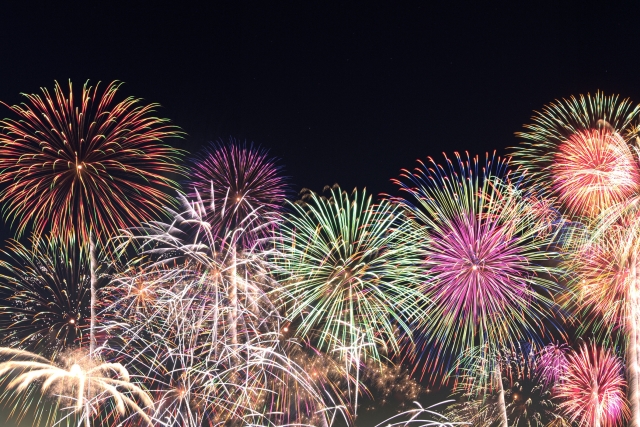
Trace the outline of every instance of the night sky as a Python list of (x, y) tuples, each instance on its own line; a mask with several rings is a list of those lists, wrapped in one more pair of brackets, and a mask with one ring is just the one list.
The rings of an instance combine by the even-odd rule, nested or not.
[(599, 90), (640, 101), (637, 13), (628, 7), (598, 2), (559, 6), (518, 2), (508, 5), (485, 6), (472, 2), (453, 5), (448, 2), (368, 2), (361, 4), (288, 2), (241, 2), (161, 5), (153, 1), (136, 7), (106, 2), (87, 2), (64, 5), (54, 2), (41, 8), (3, 4), (0, 25), (0, 101), (18, 103), (22, 92), (31, 93), (71, 79), (78, 88), (88, 79), (92, 82), (125, 81), (120, 93), (162, 104), (159, 115), (170, 118), (188, 133), (187, 139), (176, 143), (193, 152), (206, 141), (233, 137), (262, 144), (280, 158), (296, 190), (305, 187), (315, 190), (336, 182), (346, 189), (365, 186), (373, 193), (396, 191), (390, 180), (403, 168), (413, 168), (417, 159), (465, 150), (477, 155), (496, 149), (500, 155), (518, 142), (514, 135), (529, 120), (533, 111), (556, 98)]
[[(122, 80), (121, 96), (136, 96), (162, 105), (157, 115), (169, 118), (189, 135), (172, 143), (192, 152), (208, 141), (232, 137), (261, 144), (279, 158), (296, 191), (304, 187), (319, 191), (327, 184), (339, 183), (343, 188), (364, 187), (375, 194), (396, 192), (391, 180), (404, 168), (413, 168), (419, 158), (443, 159), (441, 152), (468, 151), (473, 155), (495, 150), (502, 155), (518, 142), (515, 135), (538, 109), (557, 98), (600, 90), (640, 102), (640, 30), (637, 12), (624, 3), (592, 2), (559, 5), (518, 2), (496, 5), (423, 1), (343, 3), (331, 2), (210, 2), (199, 4), (149, 2), (134, 6), (109, 2), (57, 3), (37, 7), (15, 2), (0, 6), (0, 100), (9, 104), (21, 102), (20, 92), (37, 93), (40, 87), (52, 88), (55, 79), (65, 84), (70, 78), (78, 91), (87, 79), (94, 83)], [(7, 116), (8, 110), (0, 107), (0, 116)]]

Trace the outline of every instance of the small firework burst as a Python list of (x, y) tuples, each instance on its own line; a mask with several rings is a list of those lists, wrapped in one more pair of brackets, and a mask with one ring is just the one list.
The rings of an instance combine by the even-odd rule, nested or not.
[(558, 386), (557, 397), (561, 399), (560, 407), (566, 414), (568, 419), (580, 426), (587, 426), (606, 427), (622, 425), (623, 421), (629, 416), (629, 411), (625, 397), (626, 382), (623, 374), (623, 365), (620, 359), (609, 350), (598, 347), (593, 343), (582, 345), (578, 351), (569, 355), (567, 369)]
[[(266, 222), (273, 225), (273, 219), (278, 217), (282, 212), (287, 191), (287, 186), (275, 158), (270, 156), (267, 149), (231, 139), (228, 143), (219, 142), (210, 144), (193, 161), (189, 186), (190, 197), (194, 199), (200, 197), (207, 204), (225, 206), (210, 209), (208, 213), (216, 215), (207, 219), (214, 226), (218, 233), (225, 233), (243, 226), (243, 221), (249, 216), (257, 214), (260, 218), (266, 218)], [(253, 233), (243, 233), (243, 240), (252, 240), (268, 233), (269, 227), (262, 229), (254, 228)]]
[(565, 343), (550, 343), (543, 347), (539, 352), (537, 356), (537, 361), (540, 379), (540, 380), (546, 388), (550, 388), (554, 387), (565, 373), (568, 363), (567, 356), (571, 348)]
[(79, 345), (88, 328), (90, 311), (89, 306), (90, 299), (89, 290), (90, 280), (88, 255), (84, 249), (72, 244), (68, 244), (57, 238), (31, 240), (31, 249), (16, 241), (11, 241), (8, 248), (3, 252), (7, 259), (0, 264), (4, 270), (0, 277), (1, 288), (7, 297), (0, 302), (0, 323), (5, 329), (2, 340), (5, 344), (42, 353), (48, 355), (53, 355), (70, 347)]
[[(48, 397), (54, 399), (57, 411), (48, 420), (53, 426), (76, 419), (88, 426), (91, 419), (98, 419), (107, 423), (135, 419), (144, 421), (146, 425), (151, 425), (151, 420), (147, 414), (153, 407), (153, 402), (150, 396), (132, 381), (128, 372), (120, 363), (103, 363), (89, 357), (87, 353), (80, 350), (68, 351), (60, 354), (52, 361), (35, 354), (23, 350), (0, 348), (0, 356), (3, 360), (0, 364), (0, 377), (5, 387), (1, 399), (6, 402), (14, 402), (18, 405), (27, 405), (34, 400), (41, 403)], [(18, 395), (28, 398), (19, 401)]]

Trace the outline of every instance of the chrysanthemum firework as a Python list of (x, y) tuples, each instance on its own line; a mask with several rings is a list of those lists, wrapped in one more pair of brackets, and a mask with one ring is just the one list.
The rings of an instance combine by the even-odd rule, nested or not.
[[(282, 213), (287, 189), (286, 183), (276, 159), (270, 156), (268, 150), (254, 144), (240, 143), (232, 138), (227, 144), (221, 141), (209, 145), (193, 160), (190, 175), (188, 192), (191, 198), (201, 197), (205, 203), (220, 206), (209, 211), (209, 215), (215, 215), (206, 219), (219, 231), (224, 233), (242, 226), (242, 222), (250, 215), (257, 214), (273, 224), (273, 219)], [(268, 226), (263, 229), (254, 228), (253, 233), (243, 233), (243, 240), (251, 240), (268, 233)], [(246, 245), (249, 242), (240, 242)]]
[(589, 95), (560, 100), (545, 107), (532, 118), (533, 123), (524, 127), (528, 130), (517, 135), (524, 140), (515, 151), (514, 161), (523, 166), (544, 186), (550, 188), (571, 214), (589, 217), (597, 216), (602, 210), (615, 204), (640, 191), (640, 168), (634, 152), (630, 148), (629, 143), (637, 133), (636, 120), (640, 109), (632, 106), (628, 99), (619, 100), (618, 96), (606, 96), (598, 91), (594, 96)]
[(427, 303), (418, 286), (420, 280), (415, 267), (418, 260), (414, 245), (408, 240), (407, 223), (399, 208), (386, 201), (374, 204), (366, 192), (355, 191), (350, 195), (334, 186), (327, 199), (312, 193), (306, 203), (292, 206), (292, 212), (286, 219), (276, 244), (277, 250), (276, 263), (283, 275), (280, 288), (276, 290), (287, 310), (287, 315), (293, 322), (298, 336), (311, 339), (322, 350), (347, 352), (352, 356), (356, 353), (373, 356), (377, 360), (398, 350), (401, 337), (397, 334), (412, 334), (409, 325), (413, 322), (425, 322), (428, 316), (424, 310)]
[(627, 404), (625, 397), (626, 382), (623, 373), (623, 365), (620, 359), (609, 350), (603, 349), (592, 343), (582, 345), (578, 351), (569, 355), (567, 369), (559, 384), (557, 396), (562, 399), (560, 406), (570, 420), (580, 426), (606, 427), (623, 425), (623, 421), (629, 416)]
[(152, 116), (156, 104), (143, 105), (140, 99), (130, 97), (120, 102), (115, 100), (120, 84), (114, 81), (102, 91), (85, 83), (78, 101), (75, 97), (70, 82), (68, 95), (57, 82), (52, 95), (47, 89), (42, 89), (42, 94), (25, 94), (26, 103), (9, 107), (15, 118), (0, 120), (0, 183), (5, 185), (0, 197), (5, 215), (17, 223), (19, 232), (24, 232), (31, 223), (35, 232), (51, 230), (60, 236), (74, 230), (85, 242), (91, 229), (106, 237), (119, 229), (156, 216), (156, 211), (171, 203), (171, 191), (177, 186), (168, 176), (179, 171), (176, 162), (181, 155), (180, 151), (162, 143), (163, 139), (181, 135), (180, 129), (169, 124), (167, 120)]
[(549, 294), (557, 288), (550, 274), (554, 270), (544, 265), (556, 255), (549, 250), (550, 237), (543, 229), (546, 225), (538, 220), (536, 212), (518, 190), (521, 178), (511, 181), (506, 162), (488, 157), (484, 164), (473, 158), (464, 159), (457, 155), (454, 161), (447, 159), (447, 166), (443, 167), (431, 160), (426, 164), (422, 163), (414, 172), (405, 171), (397, 182), (406, 196), (398, 201), (408, 213), (421, 239), (423, 281), (425, 294), (432, 303), (430, 314), (436, 321), (425, 324), (423, 344), (427, 361), (440, 363), (440, 369), (447, 369), (447, 358), (457, 359), (466, 349), (476, 346), (483, 349), (487, 345), (505, 345), (518, 335), (534, 339), (544, 330), (544, 322), (551, 314), (552, 301)]
[(57, 238), (31, 240), (31, 249), (16, 241), (11, 241), (4, 253), (6, 260), (0, 263), (4, 270), (0, 277), (2, 291), (6, 298), (0, 301), (0, 324), (3, 330), (2, 342), (9, 345), (38, 352), (42, 354), (53, 355), (71, 346), (79, 345), (89, 325), (89, 288), (90, 280), (88, 254), (84, 248), (69, 244)]

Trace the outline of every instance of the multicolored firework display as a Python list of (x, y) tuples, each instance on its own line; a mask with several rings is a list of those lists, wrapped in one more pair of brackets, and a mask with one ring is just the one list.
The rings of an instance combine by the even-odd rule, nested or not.
[(428, 164), (423, 163), (413, 172), (405, 171), (400, 179), (396, 181), (406, 196), (398, 201), (405, 209), (420, 237), (421, 263), (425, 294), (432, 304), (430, 312), (438, 322), (428, 322), (425, 326), (421, 349), (426, 352), (427, 364), (423, 373), (429, 376), (434, 372), (433, 363), (440, 364), (440, 369), (448, 369), (446, 358), (454, 361), (471, 347), (486, 348), (503, 345), (520, 336), (538, 337), (546, 318), (551, 318), (552, 294), (558, 289), (551, 275), (553, 269), (544, 264), (556, 256), (551, 249), (548, 234), (543, 232), (544, 224), (538, 221), (537, 212), (519, 190), (517, 178), (510, 176), (505, 161), (488, 157), (483, 165), (478, 159), (457, 157), (453, 162), (446, 157), (447, 166), (443, 167), (430, 160)]
[[(152, 115), (154, 107), (134, 98), (116, 101), (120, 83), (111, 83), (102, 91), (85, 84), (78, 103), (56, 83), (53, 93), (26, 95), (26, 103), (8, 107), (14, 117), (0, 121), (0, 203), (18, 234), (0, 253), (0, 400), (16, 420), (34, 417), (36, 426), (283, 427), (358, 425), (381, 406), (395, 401), (398, 411), (377, 426), (448, 426), (607, 427), (640, 422), (639, 352), (640, 310), (640, 185), (639, 106), (599, 93), (554, 102), (535, 115), (510, 166), (506, 159), (455, 154), (440, 164), (430, 158), (395, 181), (401, 193), (375, 200), (364, 191), (326, 187), (324, 196), (305, 189), (299, 201), (287, 201), (289, 188), (276, 159), (260, 146), (235, 141), (211, 143), (185, 167), (178, 164), (183, 152), (162, 143), (166, 138), (183, 136), (178, 128)], [(449, 407), (421, 405), (420, 400), (432, 400), (426, 387), (435, 388), (438, 396), (453, 392)], [(188, 176), (185, 193), (177, 192), (177, 174)]]

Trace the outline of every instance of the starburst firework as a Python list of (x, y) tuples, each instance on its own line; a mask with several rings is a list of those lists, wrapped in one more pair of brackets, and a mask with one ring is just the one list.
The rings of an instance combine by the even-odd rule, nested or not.
[(625, 394), (626, 382), (623, 375), (623, 364), (611, 351), (601, 348), (592, 343), (582, 345), (578, 351), (568, 356), (568, 365), (559, 385), (557, 396), (563, 400), (560, 406), (570, 420), (580, 426), (606, 427), (622, 425), (623, 420), (629, 416)]
[[(284, 179), (281, 175), (281, 167), (277, 165), (276, 159), (270, 156), (268, 150), (254, 144), (240, 143), (232, 139), (227, 143), (219, 142), (210, 144), (193, 160), (189, 188), (191, 198), (201, 197), (205, 203), (219, 206), (209, 211), (212, 216), (206, 219), (220, 234), (243, 226), (242, 222), (249, 216), (257, 213), (267, 224), (274, 225), (273, 221), (282, 213), (287, 187)], [(254, 227), (251, 233), (243, 232), (241, 242), (244, 246), (251, 245), (251, 241), (268, 234), (269, 227)]]
[(424, 293), (432, 303), (431, 315), (439, 321), (426, 323), (423, 344), (428, 366), (437, 361), (443, 364), (439, 369), (446, 369), (448, 356), (455, 360), (471, 347), (486, 348), (508, 344), (514, 337), (525, 336), (535, 340), (542, 330), (544, 320), (552, 315), (550, 293), (557, 289), (551, 275), (553, 269), (544, 265), (556, 255), (549, 250), (550, 236), (545, 232), (546, 224), (538, 220), (537, 211), (519, 191), (520, 179), (511, 178), (505, 161), (488, 157), (484, 166), (476, 158), (463, 159), (457, 154), (455, 162), (447, 159), (447, 168), (440, 166), (432, 160), (427, 164), (422, 163), (414, 172), (405, 171), (397, 182), (408, 198), (397, 200), (406, 209), (421, 239), (422, 259), (421, 266), (425, 275)]
[(0, 302), (0, 323), (6, 332), (2, 338), (5, 344), (46, 354), (53, 355), (70, 347), (80, 343), (89, 326), (89, 292), (90, 276), (86, 250), (57, 238), (31, 240), (31, 249), (16, 241), (11, 241), (4, 253), (8, 261), (0, 263), (5, 270), (0, 277), (1, 286), (6, 298)]
[(635, 124), (640, 108), (632, 106), (628, 99), (621, 100), (616, 96), (606, 96), (599, 92), (593, 96), (589, 95), (560, 100), (547, 106), (533, 117), (533, 123), (524, 127), (528, 130), (517, 135), (523, 139), (522, 145), (515, 150), (514, 161), (524, 167), (546, 188), (551, 188), (570, 213), (580, 216), (595, 217), (604, 209), (624, 200), (640, 189), (640, 169), (635, 155), (629, 144), (638, 131)]
[(294, 321), (298, 336), (312, 339), (321, 350), (342, 351), (347, 358), (357, 353), (364, 359), (368, 354), (376, 360), (399, 350), (400, 333), (411, 335), (410, 324), (427, 320), (425, 309), (427, 303), (418, 286), (420, 280), (415, 267), (417, 255), (407, 233), (407, 223), (399, 208), (386, 201), (375, 204), (365, 192), (355, 191), (350, 195), (334, 186), (327, 200), (313, 193), (304, 205), (294, 205), (281, 230), (280, 238), (276, 242), (277, 250), (276, 263), (283, 276), (281, 287), (276, 290), (287, 310), (287, 316)]

